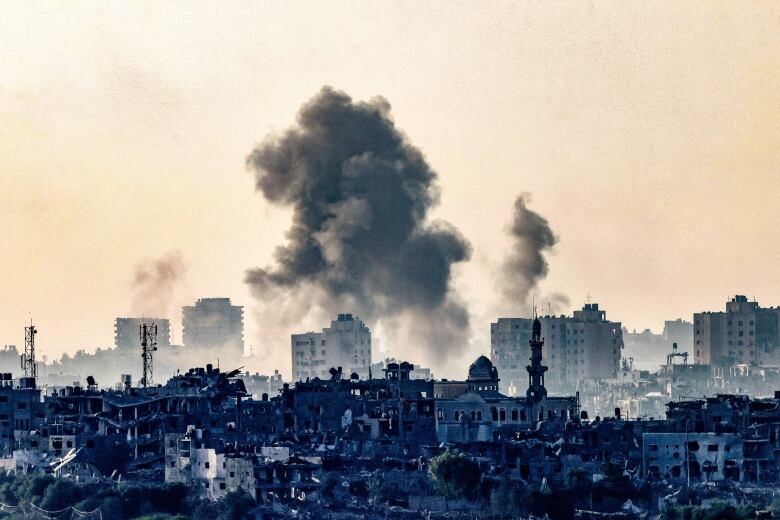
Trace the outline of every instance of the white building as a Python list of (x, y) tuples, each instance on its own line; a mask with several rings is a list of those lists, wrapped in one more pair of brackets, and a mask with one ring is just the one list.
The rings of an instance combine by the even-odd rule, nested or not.
[(336, 320), (331, 322), (330, 328), (325, 328), (320, 332), (311, 332), (291, 335), (292, 377), (294, 382), (310, 378), (331, 379), (330, 369), (341, 367), (345, 378), (356, 372), (361, 379), (367, 379), (372, 360), (371, 334), (369, 328), (357, 317), (350, 314), (339, 314)]
[(183, 483), (196, 490), (197, 494), (210, 500), (218, 500), (224, 497), (227, 493), (241, 489), (256, 498), (256, 482), (253, 461), (242, 457), (231, 457), (212, 448), (205, 447), (203, 440), (202, 431), (189, 426), (187, 434), (170, 433), (165, 435), (165, 482)]

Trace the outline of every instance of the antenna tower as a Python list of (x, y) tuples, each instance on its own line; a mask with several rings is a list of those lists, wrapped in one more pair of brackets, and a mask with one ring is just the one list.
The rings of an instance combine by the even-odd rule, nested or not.
[(21, 357), (21, 367), (24, 372), (24, 376), (28, 378), (37, 378), (37, 364), (35, 358), (35, 336), (38, 332), (31, 320), (30, 326), (25, 328), (25, 348), (24, 353)]
[(153, 322), (150, 326), (145, 323), (139, 326), (139, 337), (141, 342), (143, 365), (143, 376), (140, 382), (144, 388), (153, 384), (153, 352), (157, 350), (157, 344), (156, 340), (157, 332), (157, 326)]

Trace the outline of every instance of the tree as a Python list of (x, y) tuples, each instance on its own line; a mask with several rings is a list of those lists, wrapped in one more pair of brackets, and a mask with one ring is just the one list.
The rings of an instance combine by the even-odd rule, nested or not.
[(464, 455), (454, 450), (448, 450), (440, 455), (431, 459), (428, 472), (436, 491), (448, 498), (470, 498), (474, 496), (481, 479), (481, 473), (478, 465)]
[(594, 499), (599, 500), (606, 498), (610, 498), (616, 501), (624, 501), (637, 496), (636, 490), (629, 477), (625, 475), (621, 465), (610, 462), (604, 462), (600, 468), (603, 479), (597, 482), (593, 487), (593, 491)]
[(254, 499), (243, 489), (238, 490), (227, 493), (220, 503), (221, 511), (218, 517), (221, 520), (242, 520), (249, 517), (250, 512), (255, 508), (256, 504)]

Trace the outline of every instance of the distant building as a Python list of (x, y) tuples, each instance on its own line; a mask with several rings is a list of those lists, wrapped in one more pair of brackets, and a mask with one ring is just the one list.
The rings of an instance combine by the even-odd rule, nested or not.
[(750, 365), (777, 364), (780, 340), (779, 326), (780, 322), (780, 308), (761, 308), (756, 301), (749, 301), (744, 295), (737, 295), (726, 303), (726, 312), (703, 312), (694, 314), (694, 361), (698, 364), (708, 364), (721, 367), (742, 364)]
[(690, 352), (693, 346), (693, 323), (677, 318), (676, 320), (668, 320), (664, 322), (663, 336), (668, 345), (672, 345), (673, 343), (677, 343), (679, 349)]
[(623, 357), (631, 360), (632, 365), (638, 368), (648, 370), (657, 370), (659, 366), (663, 365), (667, 354), (671, 352), (673, 344), (677, 343), (680, 352), (689, 352), (692, 356), (693, 342), (693, 323), (680, 319), (665, 321), (663, 330), (661, 334), (654, 333), (649, 328), (642, 331), (623, 329), (623, 338), (624, 344)]
[(37, 387), (35, 379), (31, 378), (19, 378), (18, 386), (14, 386), (14, 381), (11, 373), (0, 373), (0, 452), (6, 449), (14, 449), (18, 445), (15, 441), (19, 436), (39, 428), (45, 416), (45, 408), (41, 398), (41, 389)]
[(116, 348), (124, 351), (140, 349), (139, 327), (144, 324), (151, 325), (153, 322), (157, 327), (157, 344), (158, 348), (170, 347), (170, 320), (163, 318), (116, 318), (114, 326), (114, 343)]
[(531, 337), (532, 318), (499, 318), (496, 323), (491, 323), (491, 359), (496, 368), (500, 371), (502, 378), (501, 390), (509, 396), (517, 395), (527, 382), (527, 374), (525, 367), (529, 354), (528, 343)]
[(294, 381), (300, 381), (310, 378), (331, 379), (330, 368), (342, 367), (344, 374), (348, 377), (355, 372), (363, 379), (367, 378), (372, 361), (371, 332), (362, 320), (351, 314), (339, 314), (336, 320), (331, 322), (331, 326), (319, 332), (311, 332), (291, 335), (292, 376)]
[[(586, 303), (581, 310), (574, 311), (573, 316), (539, 316), (545, 341), (544, 356), (548, 364), (547, 386), (557, 391), (570, 390), (582, 379), (614, 378), (619, 370), (623, 341), (621, 323), (606, 320), (606, 311), (599, 309), (598, 304)], [(524, 318), (499, 318), (497, 322), (491, 324), (491, 359), (502, 375), (501, 391), (513, 396), (527, 383), (526, 364), (529, 354), (528, 343), (530, 339), (532, 320)]]
[(664, 364), (666, 356), (671, 350), (672, 343), (666, 339), (665, 334), (658, 334), (653, 332), (649, 329), (645, 329), (640, 332), (636, 330), (630, 331), (624, 327), (622, 332), (624, 345), (623, 357), (630, 360), (630, 363), (636, 368), (648, 370), (657, 370), (659, 366)]
[(232, 305), (230, 298), (204, 298), (197, 300), (194, 306), (183, 306), (182, 323), (183, 331), (182, 340), (184, 347), (188, 349), (218, 349), (227, 356), (232, 355), (239, 359), (244, 354), (243, 315), (243, 307)]
[(257, 373), (252, 374), (248, 373), (241, 376), (248, 393), (251, 394), (254, 399), (259, 400), (273, 396), (277, 394), (283, 386), (284, 382), (281, 375), (278, 370), (274, 370), (273, 375), (268, 375)]
[(525, 351), (530, 354), (529, 363), (525, 368), (527, 375), (527, 388), (524, 397), (513, 397), (502, 394), (499, 390), (499, 372), (494, 364), (485, 356), (480, 356), (469, 368), (467, 381), (445, 381), (434, 382), (434, 392), (436, 412), (436, 434), (438, 442), (481, 442), (494, 440), (494, 435), (503, 430), (510, 436), (513, 431), (526, 430), (538, 421), (544, 421), (550, 424), (562, 424), (577, 417), (579, 412), (579, 403), (576, 396), (564, 397), (549, 397), (544, 379), (549, 367), (542, 365), (544, 342), (540, 317), (532, 322), (530, 338)]
[[(416, 380), (433, 380), (433, 374), (430, 368), (425, 368), (420, 365), (405, 363), (402, 364), (409, 365), (412, 367), (411, 371), (409, 375), (409, 379)], [(371, 364), (372, 376), (376, 378), (391, 365), (398, 365), (400, 362), (394, 358), (386, 358), (382, 361), (375, 362)], [(375, 339), (373, 347), (376, 347), (376, 341)]]

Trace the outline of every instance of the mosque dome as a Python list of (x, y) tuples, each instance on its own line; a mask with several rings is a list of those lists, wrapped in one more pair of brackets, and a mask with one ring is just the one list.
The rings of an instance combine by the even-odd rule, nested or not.
[(483, 380), (498, 380), (498, 374), (497, 370), (491, 361), (485, 356), (483, 355), (478, 358), (470, 365), (468, 373), (468, 381)]

